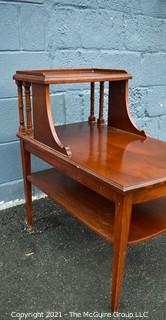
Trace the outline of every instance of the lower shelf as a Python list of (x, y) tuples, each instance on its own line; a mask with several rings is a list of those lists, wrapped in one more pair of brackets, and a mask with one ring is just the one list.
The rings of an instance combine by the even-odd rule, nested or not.
[[(31, 182), (45, 193), (57, 203), (69, 211), (73, 216), (77, 218), (87, 226), (109, 242), (113, 242), (114, 218), (115, 207), (114, 203), (101, 196), (95, 192), (77, 182), (71, 178), (54, 169), (50, 169), (35, 173), (27, 177)], [(160, 234), (166, 230), (166, 198), (162, 198), (133, 206), (132, 217), (129, 236), (128, 243), (132, 244), (140, 242)]]

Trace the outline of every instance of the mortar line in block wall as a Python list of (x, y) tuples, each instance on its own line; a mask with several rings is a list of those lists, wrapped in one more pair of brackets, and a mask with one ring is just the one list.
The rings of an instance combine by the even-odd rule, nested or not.
[(63, 4), (59, 2), (59, 3), (57, 2), (54, 7), (54, 10), (62, 10), (66, 9), (76, 11), (97, 11), (116, 12), (121, 13), (127, 17), (127, 18), (135, 16), (146, 17), (157, 19), (165, 20), (166, 18), (166, 16), (156, 15), (150, 14), (152, 15), (142, 13), (140, 12), (132, 11), (134, 12), (128, 11), (130, 10), (123, 11), (119, 9), (111, 8), (98, 7), (88, 6), (69, 4)]
[(21, 5), (27, 4), (31, 5), (40, 6), (44, 5), (44, 1), (44, 0), (43, 1), (43, 2), (33, 1), (29, 1), (23, 0), (25, 1), (16, 0), (10, 1), (12, 0), (1, 0), (0, 3), (1, 4), (8, 4), (12, 5), (23, 4)]

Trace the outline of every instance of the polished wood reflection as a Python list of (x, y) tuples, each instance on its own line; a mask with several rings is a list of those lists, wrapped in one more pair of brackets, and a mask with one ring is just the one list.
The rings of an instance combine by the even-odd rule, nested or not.
[(148, 137), (147, 138), (135, 134), (131, 134), (105, 125), (100, 127), (96, 124), (90, 125), (86, 122), (84, 123), (79, 123), (60, 126), (56, 128), (58, 135), (66, 146), (68, 144), (72, 152), (72, 159), (76, 162), (89, 169), (94, 171), (103, 177), (106, 178), (127, 189), (133, 189), (142, 186), (147, 183), (152, 184), (159, 181), (164, 181), (166, 178), (166, 145), (164, 142)]

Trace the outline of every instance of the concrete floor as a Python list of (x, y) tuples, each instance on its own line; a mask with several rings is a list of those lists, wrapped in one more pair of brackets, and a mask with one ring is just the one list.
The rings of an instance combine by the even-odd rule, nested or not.
[[(24, 313), (21, 319), (35, 319), (35, 313), (39, 312), (37, 319), (46, 319), (47, 311), (61, 312), (62, 316), (58, 315), (57, 319), (96, 319), (97, 317), (86, 316), (83, 312), (97, 312), (101, 317), (101, 312), (109, 313), (108, 305), (111, 276), (112, 248), (104, 241), (73, 218), (64, 210), (55, 205), (52, 201), (46, 198), (34, 202), (34, 226), (32, 231), (27, 231), (24, 221), (24, 206), (15, 207), (0, 212), (0, 276), (1, 280), (0, 289), (0, 320), (19, 319), (19, 315), (13, 313), (11, 318), (11, 312)], [(166, 317), (166, 237), (163, 235), (148, 242), (128, 248), (127, 262), (120, 308), (121, 315), (120, 319), (129, 319), (129, 314), (125, 318), (124, 313), (130, 312), (134, 314), (133, 319), (142, 319), (134, 312), (149, 312), (149, 319), (164, 320)], [(68, 312), (79, 312), (81, 317), (75, 317)], [(105, 315), (104, 319), (109, 319)]]

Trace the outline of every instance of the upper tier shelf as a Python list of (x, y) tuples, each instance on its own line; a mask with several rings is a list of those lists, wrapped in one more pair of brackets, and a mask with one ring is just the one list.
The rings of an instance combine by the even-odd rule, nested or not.
[(130, 74), (123, 70), (100, 69), (68, 69), (60, 70), (62, 69), (58, 70), (45, 70), (17, 71), (13, 78), (16, 80), (24, 81), (28, 82), (44, 84), (63, 83), (69, 83), (90, 82), (113, 81), (127, 80), (133, 78)]

